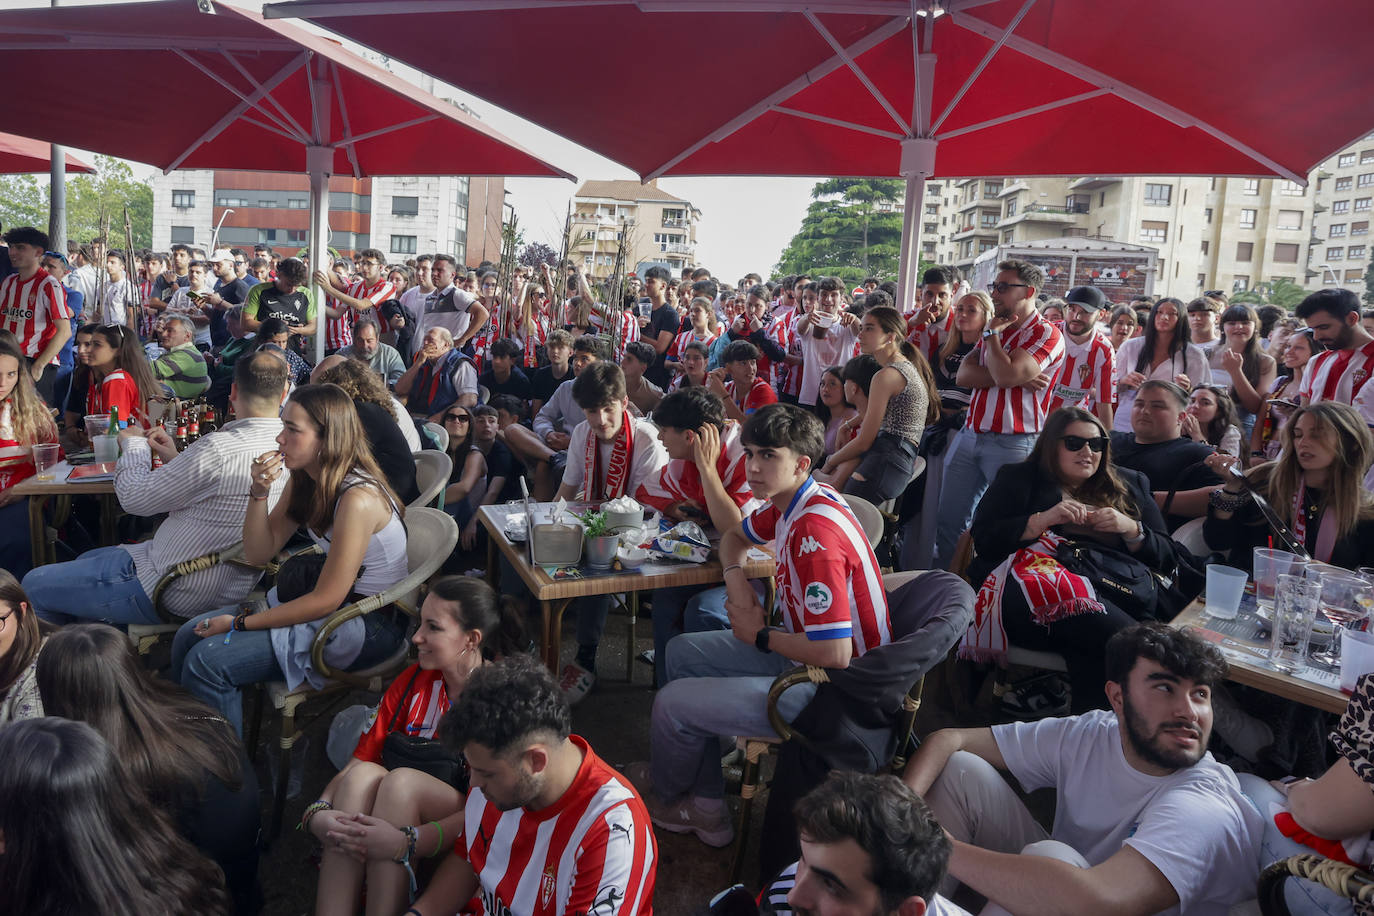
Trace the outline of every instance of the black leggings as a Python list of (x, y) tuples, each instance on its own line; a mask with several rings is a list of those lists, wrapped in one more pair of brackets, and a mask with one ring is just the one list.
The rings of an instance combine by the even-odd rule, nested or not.
[(1024, 607), (1008, 606), (1004, 601), (1003, 622), (1009, 641), (1016, 646), (1032, 650), (1055, 652), (1065, 656), (1072, 693), (1072, 707), (1074, 713), (1107, 706), (1104, 690), (1105, 678), (1104, 652), (1107, 641), (1117, 632), (1135, 624), (1136, 620), (1125, 612), (1104, 603), (1105, 613), (1082, 614), (1062, 619), (1046, 627), (1035, 622)]

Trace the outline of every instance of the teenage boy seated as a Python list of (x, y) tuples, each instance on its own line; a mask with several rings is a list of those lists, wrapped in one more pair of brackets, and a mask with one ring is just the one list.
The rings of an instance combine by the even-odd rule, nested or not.
[[(753, 499), (747, 480), (739, 424), (726, 420), (721, 400), (703, 387), (689, 387), (667, 394), (654, 412), (654, 422), (669, 459), (658, 477), (658, 493), (645, 488), (635, 495), (639, 501), (659, 509), (673, 521), (693, 520), (722, 532), (737, 528), (742, 520), (741, 509)], [(726, 629), (729, 625), (724, 609), (724, 589), (697, 585), (654, 589), (652, 594), (655, 674), (658, 686), (665, 684), (664, 649), (671, 638), (683, 632)], [(688, 600), (706, 591), (717, 593), (705, 602)], [(685, 606), (697, 610), (689, 619), (684, 617)]]
[(491, 396), (499, 394), (510, 394), (526, 401), (530, 396), (530, 381), (517, 364), (522, 357), (521, 348), (510, 338), (502, 338), (493, 342), (488, 350), (489, 366), (479, 377), (479, 384), (487, 388)]
[(663, 390), (643, 376), (655, 360), (654, 348), (642, 341), (634, 341), (625, 345), (621, 366), (626, 378), (627, 394), (632, 404), (643, 415), (647, 415), (654, 411), (664, 395)]
[(557, 328), (549, 330), (545, 345), (545, 351), (549, 364), (533, 370), (529, 397), (531, 415), (538, 414), (544, 404), (548, 402), (561, 383), (573, 379), (572, 369), (569, 362), (573, 349), (574, 336), (562, 328)]
[[(1243, 795), (1234, 772), (1206, 752), (1213, 721), (1212, 690), (1226, 678), (1227, 664), (1219, 649), (1181, 630), (1150, 622), (1119, 631), (1106, 645), (1106, 694), (1112, 710), (1094, 710), (1079, 716), (970, 729), (944, 729), (927, 738), (908, 764), (903, 780), (925, 799), (954, 842), (946, 893), (959, 881), (990, 902), (982, 914), (1069, 914), (1129, 916), (1152, 914), (1225, 914), (1232, 904), (1254, 897), (1264, 817)], [(1024, 791), (1055, 787), (1056, 809), (1051, 832), (1039, 825), (998, 770), (1012, 774)]]
[[(771, 734), (766, 697), (776, 675), (798, 664), (837, 669), (891, 639), (888, 609), (878, 564), (857, 520), (837, 492), (810, 477), (824, 447), (824, 427), (814, 415), (794, 405), (774, 404), (760, 409), (745, 422), (742, 432), (747, 479), (755, 497), (769, 502), (723, 535), (720, 545), (731, 631), (687, 633), (670, 640), (666, 650), (667, 683), (656, 695), (651, 718), (651, 765), (637, 764), (631, 777), (644, 795), (655, 824), (671, 832), (692, 833), (710, 846), (727, 846), (734, 837), (724, 800), (718, 736)], [(742, 568), (750, 547), (773, 543), (777, 566), (777, 595), (785, 626), (768, 627), (765, 611)], [(802, 685), (784, 693), (778, 710), (786, 721), (794, 719), (814, 696), (815, 685)]]
[(759, 349), (748, 340), (739, 340), (727, 345), (722, 355), (722, 368), (709, 373), (707, 383), (711, 390), (723, 400), (726, 417), (741, 421), (761, 407), (778, 401), (776, 392), (758, 373)]
[(582, 335), (573, 342), (573, 353), (570, 371), (574, 377), (563, 382), (533, 418), (532, 430), (521, 427), (508, 427), (505, 442), (530, 471), (532, 495), (543, 502), (549, 500), (565, 466), (572, 429), (584, 418), (573, 398), (572, 386), (575, 379), (584, 368), (609, 357), (609, 345), (591, 335)]
[[(623, 373), (619, 366), (606, 362), (595, 362), (583, 369), (571, 384), (571, 393), (584, 419), (572, 431), (567, 452), (567, 462), (556, 498), (583, 501), (596, 505), (625, 496), (633, 496), (645, 488), (656, 492), (659, 473), (669, 460), (652, 423), (630, 416)], [(575, 660), (562, 671), (562, 689), (571, 704), (580, 701), (594, 685), (596, 653), (610, 605), (610, 596), (597, 596), (576, 601), (578, 651)]]

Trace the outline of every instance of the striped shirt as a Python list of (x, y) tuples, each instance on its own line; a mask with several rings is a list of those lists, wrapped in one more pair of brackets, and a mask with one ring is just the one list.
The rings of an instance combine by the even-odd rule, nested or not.
[(753, 383), (741, 404), (736, 392), (736, 382), (732, 379), (727, 379), (724, 384), (727, 396), (735, 403), (747, 417), (760, 407), (777, 402), (777, 396), (771, 386), (760, 376), (755, 376)]
[(851, 510), (835, 490), (808, 477), (783, 513), (770, 502), (743, 520), (743, 533), (759, 546), (774, 541), (777, 588), (788, 632), (806, 634), (810, 640), (852, 639), (854, 658), (891, 640), (889, 613), (879, 567), (873, 550)]
[(534, 812), (522, 806), (503, 812), (487, 800), (481, 787), (473, 787), (465, 802), (463, 835), (455, 841), (454, 852), (468, 862), (478, 879), (478, 893), (462, 911), (477, 916), (569, 916), (592, 913), (601, 916), (650, 916), (658, 853), (650, 819), (642, 801), (626, 779), (602, 761), (579, 735), (572, 735), (569, 739), (584, 757), (572, 784), (553, 805)]
[[(1050, 391), (1048, 387), (1038, 392), (1028, 385), (1007, 388), (1001, 387), (973, 388), (966, 425), (972, 431), (1010, 434), (1038, 433), (1043, 425)], [(1040, 372), (1054, 378), (1063, 359), (1064, 349), (1063, 336), (1057, 328), (1037, 311), (1033, 311), (1019, 328), (1001, 330), (998, 337), (1004, 350), (1009, 354), (1015, 350), (1025, 350), (1038, 365)], [(982, 364), (985, 343), (980, 341), (969, 357)]]
[[(434, 738), (437, 734), (439, 722), (451, 705), (442, 672), (437, 670), (422, 670), (415, 664), (401, 672), (386, 691), (379, 706), (373, 711), (352, 755), (362, 761), (382, 764), (382, 747), (394, 717), (397, 733), (418, 738)], [(404, 700), (405, 708), (397, 715), (398, 708)]]
[(908, 335), (908, 339), (927, 360), (933, 363), (940, 348), (948, 337), (954, 326), (954, 311), (951, 307), (943, 320), (932, 325), (920, 324), (912, 326)]
[(1305, 370), (1298, 394), (1309, 403), (1324, 401), (1337, 401), (1352, 405), (1374, 371), (1374, 340), (1357, 349), (1328, 350), (1314, 356)]
[[(638, 317), (632, 310), (620, 309), (617, 318), (613, 315), (611, 321), (612, 325), (618, 322), (617, 336), (615, 340), (615, 352), (614, 359), (616, 363), (622, 363), (627, 343), (640, 341), (640, 330)], [(612, 333), (608, 328), (607, 333)]]
[[(0, 280), (0, 326), (14, 334), (18, 340), (21, 351), (28, 358), (36, 358), (57, 332), (59, 322), (73, 317), (61, 284), (45, 270), (40, 268), (27, 280), (22, 280), (17, 272)], [(58, 366), (58, 357), (54, 355), (50, 364)]]
[[(667, 506), (689, 500), (704, 508), (709, 506), (701, 481), (700, 472), (695, 462), (691, 460), (670, 459), (659, 473), (656, 492), (647, 484), (640, 487), (635, 497), (639, 502), (651, 505), (661, 510)], [(740, 437), (741, 426), (733, 421), (728, 421), (721, 435), (721, 450), (716, 462), (717, 471), (728, 496), (742, 509), (753, 497), (746, 478), (743, 448)]]
[[(148, 441), (140, 437), (127, 438), (114, 475), (115, 493), (123, 510), (142, 517), (170, 513), (151, 539), (122, 546), (133, 557), (138, 580), (150, 597), (158, 580), (175, 564), (240, 542), (249, 499), (252, 460), (277, 447), (276, 438), (283, 426), (278, 418), (249, 418), (228, 423), (218, 431), (202, 437), (159, 469), (152, 469)], [(178, 579), (165, 593), (166, 606), (174, 613), (186, 617), (244, 599), (259, 577), (259, 572), (221, 563), (209, 570)], [(271, 486), (268, 503), (269, 512), (285, 487), (286, 475), (280, 476)]]
[(677, 334), (670, 346), (668, 352), (668, 360), (681, 360), (688, 344), (695, 341), (704, 344), (708, 347), (718, 339), (722, 333), (719, 328), (714, 333), (708, 332), (704, 337), (697, 334), (695, 330), (690, 330)]
[[(800, 314), (794, 311), (778, 317), (768, 329), (769, 336), (790, 356), (801, 357), (800, 341), (796, 331), (796, 323)], [(800, 393), (802, 377), (802, 367), (798, 365), (789, 365), (785, 362), (779, 361), (772, 364), (774, 389), (781, 395), (786, 394), (795, 397)]]
[(1079, 407), (1091, 409), (1098, 404), (1114, 404), (1116, 400), (1115, 367), (1115, 351), (1106, 335), (1100, 330), (1094, 330), (1086, 342), (1079, 344), (1064, 336), (1065, 357), (1050, 389), (1050, 395), (1045, 408), (1046, 415), (1062, 407)]
[[(359, 312), (352, 306), (343, 307), (343, 313), (340, 318), (328, 317), (326, 327), (326, 349), (337, 350), (351, 346), (353, 341), (353, 324), (359, 319)], [(360, 277), (352, 281), (345, 292), (352, 298), (369, 300), (375, 306), (394, 297), (394, 285), (384, 277), (379, 279), (377, 283), (370, 286)], [(382, 324), (383, 320), (375, 308), (367, 311), (370, 317)], [(339, 308), (341, 303), (331, 297), (327, 301), (330, 306)]]

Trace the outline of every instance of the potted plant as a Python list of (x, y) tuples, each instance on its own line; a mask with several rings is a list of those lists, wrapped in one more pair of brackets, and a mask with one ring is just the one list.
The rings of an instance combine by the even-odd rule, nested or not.
[(605, 510), (590, 510), (577, 516), (584, 527), (586, 561), (589, 567), (597, 569), (608, 569), (613, 565), (619, 542), (619, 536), (609, 530)]

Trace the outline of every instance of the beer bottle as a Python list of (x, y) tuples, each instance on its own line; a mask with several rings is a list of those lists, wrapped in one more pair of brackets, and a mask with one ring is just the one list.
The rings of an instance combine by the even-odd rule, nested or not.
[(186, 417), (184, 413), (177, 413), (174, 441), (178, 452), (183, 451), (188, 444), (188, 431), (186, 423)]
[(192, 444), (200, 438), (201, 432), (198, 419), (194, 411), (190, 418), (188, 431), (186, 437), (186, 445)]
[(201, 421), (201, 431), (202, 435), (207, 435), (219, 428), (214, 411), (213, 405), (207, 405), (206, 409)]

